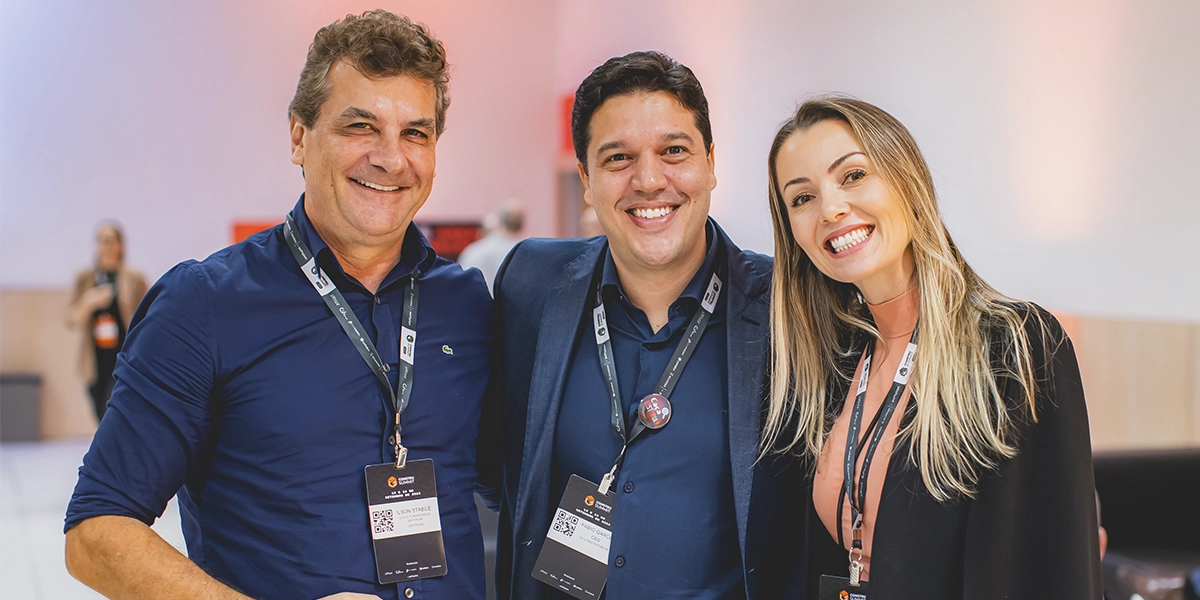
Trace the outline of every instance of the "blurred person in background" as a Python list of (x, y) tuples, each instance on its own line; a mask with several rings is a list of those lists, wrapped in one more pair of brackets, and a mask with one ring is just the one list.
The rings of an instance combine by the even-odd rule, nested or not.
[(598, 219), (594, 208), (590, 206), (586, 206), (580, 213), (579, 222), (579, 237), (583, 238), (587, 238), (604, 235), (604, 231)]
[[(424, 26), (383, 10), (348, 16), (316, 32), (288, 111), (292, 159), (304, 181), (304, 192), (281, 224), (201, 260), (180, 263), (158, 280), (139, 309), (120, 363), (110, 410), (85, 457), (65, 521), (68, 572), (101, 593), (112, 598), (283, 599), (341, 598), (481, 600), (485, 597), (484, 550), (474, 495), (480, 407), (488, 379), (492, 329), (491, 301), (481, 277), (437, 255), (412, 221), (433, 190), (437, 143), (445, 128), (449, 80), (445, 48)], [(149, 527), (177, 493), (188, 556), (181, 554)]]
[(1036, 305), (1004, 296), (984, 282), (966, 263), (941, 219), (930, 171), (908, 129), (883, 110), (854, 98), (827, 96), (805, 102), (777, 133), (769, 153), (769, 189), (776, 250), (772, 302), (772, 379), (763, 450), (790, 452), (808, 460), (813, 474), (806, 541), (809, 599), (865, 592), (871, 600), (1045, 598), (1091, 600), (1101, 597), (1098, 530), (1087, 413), (1073, 345), (1053, 316)]
[(498, 212), (485, 216), (483, 223), (484, 237), (468, 245), (459, 256), (458, 262), (465, 269), (474, 267), (481, 271), (490, 291), (496, 274), (504, 259), (515, 244), (521, 240), (519, 234), (523, 228), (524, 218), (523, 208), (514, 201), (507, 201)]
[(67, 325), (82, 332), (79, 362), (79, 372), (86, 382), (98, 422), (103, 419), (114, 384), (113, 373), (134, 312), (149, 288), (142, 272), (127, 267), (124, 262), (125, 250), (123, 233), (117, 222), (105, 221), (97, 229), (95, 265), (77, 273), (70, 303), (66, 311)]

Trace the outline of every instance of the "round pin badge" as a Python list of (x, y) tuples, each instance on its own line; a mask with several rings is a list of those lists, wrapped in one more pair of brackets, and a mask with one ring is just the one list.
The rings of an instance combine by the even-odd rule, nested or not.
[(665, 396), (658, 394), (651, 394), (644, 397), (639, 405), (638, 414), (640, 420), (648, 429), (660, 429), (668, 423), (671, 417), (671, 406), (669, 401)]

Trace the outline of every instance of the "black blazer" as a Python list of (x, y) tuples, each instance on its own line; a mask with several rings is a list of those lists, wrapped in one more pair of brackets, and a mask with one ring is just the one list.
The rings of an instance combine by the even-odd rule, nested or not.
[[(871, 600), (915, 599), (1020, 600), (1098, 600), (1101, 596), (1099, 545), (1088, 420), (1074, 348), (1054, 316), (1036, 306), (1044, 325), (1042, 330), (1034, 317), (1026, 320), (1037, 384), (1036, 396), (1037, 422), (1033, 420), (1014, 382), (1004, 388), (1010, 413), (1016, 425), (1018, 454), (982, 477), (975, 498), (938, 504), (926, 491), (918, 470), (908, 459), (908, 445), (898, 440), (889, 465), (874, 530), (869, 596)], [(848, 576), (848, 554), (837, 545), (813, 510), (810, 480), (807, 497), (808, 598), (815, 599), (821, 573)], [(837, 415), (846, 399), (848, 382), (839, 382), (830, 398)], [(910, 403), (904, 419), (911, 420), (915, 406)]]
[[(483, 464), (481, 493), (500, 514), (496, 573), (498, 597), (529, 600), (545, 597), (551, 589), (530, 575), (559, 499), (552, 496), (554, 431), (570, 359), (584, 332), (582, 325), (592, 275), (604, 253), (604, 237), (581, 240), (528, 240), (515, 246), (499, 271), (494, 285), (498, 350), (493, 380), (498, 392), (485, 401), (479, 456), (484, 463), (502, 457), (503, 466)], [(771, 265), (769, 257), (739, 250), (718, 226), (727, 253), (729, 268), (727, 319), (729, 434), (736, 517), (748, 598), (752, 600), (799, 596), (804, 572), (796, 569), (803, 527), (802, 472), (782, 456), (756, 461), (766, 386)], [(670, 532), (646, 532), (650, 535), (666, 535)]]

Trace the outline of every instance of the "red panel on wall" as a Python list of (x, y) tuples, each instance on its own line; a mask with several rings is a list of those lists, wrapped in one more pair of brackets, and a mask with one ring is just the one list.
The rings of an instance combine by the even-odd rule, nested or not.
[(480, 238), (481, 228), (478, 223), (467, 223), (423, 222), (418, 224), (429, 240), (438, 255), (451, 260), (455, 260), (465, 247)]
[(571, 125), (574, 94), (569, 93), (563, 95), (560, 100), (560, 118), (562, 126), (562, 133), (560, 147), (560, 151), (565, 155), (573, 155), (574, 151), (572, 138)]
[(259, 232), (278, 225), (281, 221), (235, 221), (232, 225), (232, 243), (236, 244)]

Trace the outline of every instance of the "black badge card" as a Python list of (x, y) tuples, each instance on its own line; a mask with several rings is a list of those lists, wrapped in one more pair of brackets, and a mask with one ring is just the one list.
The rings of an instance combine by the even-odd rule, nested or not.
[(555, 514), (532, 575), (536, 579), (580, 599), (591, 600), (598, 598), (606, 582), (608, 558), (611, 541), (615, 494), (600, 495), (598, 486), (572, 474), (560, 505)]
[(859, 586), (851, 586), (848, 578), (826, 575), (821, 575), (820, 581), (818, 600), (867, 600), (868, 582), (863, 580)]
[(445, 575), (447, 571), (437, 498), (433, 461), (429, 459), (409, 460), (404, 468), (397, 470), (393, 464), (370, 465), (365, 470), (370, 524), (379, 582), (385, 584)]

